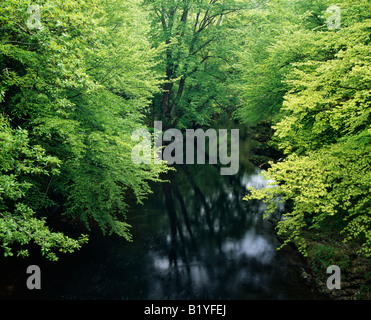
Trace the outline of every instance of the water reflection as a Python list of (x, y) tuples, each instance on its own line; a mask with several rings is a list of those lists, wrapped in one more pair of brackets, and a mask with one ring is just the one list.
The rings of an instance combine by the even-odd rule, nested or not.
[(188, 297), (186, 298), (245, 298), (249, 291), (259, 291), (258, 287), (264, 287), (264, 283), (275, 282), (267, 279), (273, 277), (275, 272), (271, 265), (276, 253), (278, 243), (272, 232), (272, 227), (267, 221), (261, 220), (265, 205), (258, 201), (246, 202), (241, 199), (247, 194), (247, 186), (262, 187), (266, 184), (258, 169), (252, 166), (242, 167), (236, 176), (220, 176), (218, 168), (206, 165), (202, 166), (179, 166), (175, 175), (171, 178), (171, 182), (163, 186), (163, 196), (162, 203), (158, 197), (152, 205), (161, 206), (168, 216), (169, 230), (166, 235), (165, 246), (153, 248), (150, 254), (152, 260), (150, 267), (158, 276), (152, 279), (155, 283), (148, 288), (148, 297), (155, 299)]
[(58, 264), (33, 260), (32, 264), (38, 264), (43, 272), (43, 289), (37, 292), (24, 289), (23, 283), (17, 286), (15, 298), (90, 299), (302, 299), (319, 298), (307, 286), (300, 276), (300, 269), (291, 252), (286, 250), (277, 252), (276, 248), (280, 245), (274, 234), (271, 224), (261, 218), (266, 207), (261, 201), (242, 201), (249, 186), (261, 188), (267, 182), (259, 175), (260, 171), (246, 160), (252, 143), (240, 130), (240, 170), (235, 176), (220, 176), (220, 168), (216, 165), (185, 165), (177, 167), (177, 172), (171, 172), (168, 178), (171, 182), (164, 184), (156, 184), (153, 195), (143, 205), (133, 208), (128, 216), (135, 242), (129, 243), (116, 237), (102, 237), (99, 233), (93, 234), (89, 244), (76, 254), (66, 256)]
[(257, 234), (253, 231), (248, 231), (245, 235), (243, 239), (239, 241), (233, 240), (226, 240), (222, 247), (223, 251), (229, 259), (234, 259), (237, 257), (250, 258), (248, 259), (254, 258), (259, 260), (262, 265), (270, 263), (275, 253), (275, 251), (271, 244), (262, 236)]

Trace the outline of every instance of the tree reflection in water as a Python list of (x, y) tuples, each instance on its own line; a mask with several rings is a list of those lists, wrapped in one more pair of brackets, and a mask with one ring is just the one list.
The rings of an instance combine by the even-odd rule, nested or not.
[[(276, 248), (280, 245), (274, 234), (272, 226), (268, 221), (262, 219), (266, 205), (259, 201), (246, 202), (241, 199), (246, 195), (248, 186), (263, 187), (266, 183), (259, 173), (261, 172), (248, 161), (248, 155), (251, 149), (251, 142), (240, 130), (240, 168), (238, 174), (231, 176), (221, 176), (219, 167), (215, 165), (179, 165), (176, 172), (172, 171), (168, 177), (171, 182), (155, 185), (153, 194), (141, 205), (133, 207), (128, 215), (128, 221), (132, 226), (134, 241), (129, 243), (119, 237), (103, 237), (100, 232), (92, 232), (89, 244), (83, 247), (78, 254), (66, 256), (56, 264), (33, 258), (32, 263), (40, 266), (42, 273), (42, 289), (36, 292), (25, 289), (24, 278), (19, 278), (14, 290), (13, 298), (78, 299), (281, 299), (309, 299), (318, 297), (300, 276), (300, 266), (289, 249), (277, 252)], [(9, 264), (3, 266), (4, 274), (24, 274), (24, 266)]]
[(149, 298), (199, 298), (243, 298), (252, 291), (259, 291), (265, 287), (269, 292), (269, 284), (277, 271), (272, 264), (278, 243), (272, 231), (272, 226), (261, 218), (266, 207), (259, 201), (246, 202), (242, 200), (247, 192), (247, 186), (264, 186), (265, 180), (259, 175), (260, 171), (252, 166), (240, 168), (239, 173), (233, 176), (220, 176), (219, 169), (212, 165), (189, 165), (177, 167), (177, 172), (170, 178), (170, 182), (163, 185), (163, 207), (166, 211), (170, 228), (166, 238), (166, 245), (155, 249), (151, 254), (152, 266), (160, 276), (149, 290)]

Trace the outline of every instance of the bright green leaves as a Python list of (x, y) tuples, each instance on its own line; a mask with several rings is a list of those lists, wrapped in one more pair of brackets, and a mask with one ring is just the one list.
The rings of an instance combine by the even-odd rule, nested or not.
[(303, 13), (299, 10), (295, 10), (290, 1), (270, 1), (257, 6), (254, 10), (250, 10), (240, 18), (246, 27), (240, 31), (241, 48), (233, 67), (237, 73), (232, 84), (240, 100), (240, 108), (237, 109), (236, 114), (241, 121), (258, 121), (263, 119), (274, 118), (280, 110), (286, 88), (282, 81), (292, 68), (291, 63), (304, 60), (312, 54), (313, 48), (312, 42), (306, 33), (298, 27), (298, 22), (303, 18)]
[[(343, 48), (335, 54), (333, 59), (324, 61), (311, 61), (294, 64), (295, 68), (288, 76), (287, 84), (292, 88), (286, 95), (282, 110), (288, 115), (276, 127), (282, 148), (289, 152), (293, 150), (300, 152), (310, 149), (320, 148), (327, 144), (333, 143), (343, 136), (353, 134), (367, 127), (369, 123), (371, 106), (370, 105), (371, 73), (370, 47), (362, 36), (371, 26), (369, 20), (338, 32), (336, 36), (324, 34), (318, 41), (317, 47), (332, 40)], [(356, 32), (359, 37), (353, 37)]]
[(13, 173), (17, 175), (28, 174), (34, 174), (38, 175), (43, 174), (58, 174), (61, 162), (57, 158), (46, 155), (44, 149), (37, 145), (30, 148), (28, 134), (26, 130), (12, 130), (7, 120), (2, 115), (0, 118), (0, 164), (1, 172), (6, 173)]
[[(299, 24), (292, 35), (294, 41), (277, 37), (270, 51), (276, 54), (292, 52), (302, 53), (297, 56), (289, 59), (284, 76), (285, 95), (275, 126), (275, 139), (279, 146), (287, 155), (284, 161), (273, 164), (264, 175), (273, 183), (272, 187), (260, 190), (253, 189), (245, 199), (262, 199), (268, 203), (268, 214), (274, 212), (277, 196), (288, 203), (287, 211), (277, 227), (279, 234), (285, 237), (285, 244), (293, 240), (305, 255), (306, 251), (305, 230), (314, 229), (322, 236), (335, 235), (337, 240), (350, 241), (358, 247), (358, 253), (371, 257), (371, 222), (370, 218), (371, 196), (371, 112), (370, 97), (371, 91), (370, 28), (370, 15), (360, 18), (356, 5), (350, 10), (344, 10), (345, 23), (338, 31), (329, 31), (322, 28), (307, 30)], [(345, 2), (343, 7), (347, 9), (351, 3)], [(350, 19), (354, 13), (354, 20)]]
[(24, 249), (24, 246), (33, 243), (40, 247), (41, 254), (50, 260), (57, 261), (58, 259), (57, 253), (71, 253), (81, 248), (81, 246), (88, 241), (87, 235), (81, 235), (78, 240), (76, 240), (66, 236), (60, 232), (52, 232), (46, 225), (45, 219), (38, 219), (34, 217), (34, 211), (23, 204), (17, 204), (13, 214), (4, 213), (0, 213), (0, 233), (1, 247), (4, 251), (4, 256), (13, 256), (12, 244), (18, 243), (21, 249), (17, 250), (17, 256), (25, 257), (29, 255), (28, 249)]
[[(65, 252), (78, 248), (83, 241), (74, 242), (60, 233), (49, 233), (43, 216), (47, 207), (57, 204), (66, 214), (89, 224), (93, 221), (106, 233), (115, 233), (130, 240), (129, 227), (125, 221), (128, 204), (126, 198), (128, 193), (139, 202), (150, 192), (149, 181), (154, 180), (159, 181), (159, 175), (167, 169), (164, 164), (142, 167), (134, 165), (131, 160), (131, 150), (134, 145), (131, 139), (131, 133), (143, 124), (153, 94), (159, 91), (159, 77), (154, 71), (158, 51), (152, 48), (148, 39), (149, 23), (146, 13), (140, 7), (139, 1), (98, 1), (94, 0), (72, 1), (47, 0), (40, 4), (40, 28), (27, 28), (29, 1), (5, 1), (0, 4), (0, 26), (2, 33), (0, 40), (0, 112), (5, 114), (10, 120), (11, 125), (1, 123), (0, 165), (4, 173), (0, 177), (0, 197), (9, 199), (1, 203), (1, 211), (13, 213), (18, 200), (32, 211), (24, 220), (7, 220), (6, 226), (12, 229), (14, 242), (21, 232), (29, 235), (29, 242), (37, 242), (48, 257), (54, 260), (52, 248)], [(9, 250), (11, 241), (5, 240), (4, 250)], [(24, 130), (12, 130), (18, 126)]]
[[(370, 232), (370, 224), (365, 224), (361, 228), (355, 227), (369, 220), (370, 192), (371, 141), (369, 136), (361, 135), (355, 139), (342, 141), (324, 149), (309, 152), (307, 156), (298, 156), (294, 154), (289, 155), (284, 161), (272, 165), (268, 171), (263, 173), (266, 178), (272, 182), (273, 186), (262, 190), (250, 189), (251, 193), (244, 200), (255, 199), (261, 199), (268, 203), (267, 214), (273, 213), (276, 206), (276, 198), (281, 196), (283, 201), (289, 202), (292, 209), (288, 211), (278, 225), (278, 233), (286, 238), (286, 242), (299, 240), (301, 232), (307, 228), (315, 228), (320, 231), (328, 229), (329, 224), (333, 223), (333, 216), (337, 216), (335, 220), (343, 221), (338, 225), (334, 224), (332, 228), (342, 231), (343, 228), (348, 239), (360, 237), (366, 241), (361, 250), (363, 252), (369, 252)], [(305, 248), (305, 242), (302, 238), (299, 243)]]
[(177, 1), (149, 0), (144, 2), (149, 11), (152, 20), (151, 37), (153, 45), (157, 48), (163, 48), (160, 62), (155, 69), (164, 76), (163, 91), (153, 99), (153, 117), (163, 121), (165, 126), (185, 128), (195, 125), (208, 125), (213, 115), (220, 113), (224, 110), (236, 108), (236, 100), (227, 82), (233, 71), (230, 66), (235, 54), (234, 48), (237, 42), (236, 24), (230, 23), (229, 17), (236, 15), (249, 6), (248, 2), (228, 1)]
[[(9, 4), (7, 0), (2, 2), (1, 6), (7, 13), (1, 16), (5, 18), (2, 25), (3, 32), (0, 44), (0, 57), (1, 69), (5, 70), (0, 77), (5, 93), (13, 86), (12, 91), (5, 95), (5, 105), (8, 114), (17, 117), (28, 115), (35, 118), (56, 113), (67, 113), (74, 106), (67, 98), (82, 91), (91, 90), (97, 86), (86, 74), (83, 58), (83, 46), (92, 45), (98, 29), (95, 25), (95, 21), (93, 17), (95, 13), (92, 0), (76, 2), (72, 1), (46, 1), (40, 7), (42, 28), (30, 30), (26, 27), (28, 2), (18, 0)], [(85, 11), (82, 15), (83, 7)]]
[(18, 250), (18, 256), (28, 256), (28, 250), (23, 247), (32, 242), (39, 246), (43, 255), (52, 260), (58, 260), (55, 250), (62, 252), (72, 252), (77, 249), (88, 239), (84, 235), (80, 240), (75, 240), (57, 232), (52, 232), (46, 225), (45, 219), (40, 219), (35, 217), (35, 212), (27, 205), (25, 197), (32, 186), (32, 177), (37, 177), (58, 174), (61, 163), (57, 158), (46, 155), (44, 149), (39, 146), (30, 146), (27, 132), (24, 130), (12, 130), (8, 122), (4, 117), (0, 117), (0, 235), (0, 245), (4, 252), (4, 256), (13, 256), (12, 246), (17, 242), (21, 249)]

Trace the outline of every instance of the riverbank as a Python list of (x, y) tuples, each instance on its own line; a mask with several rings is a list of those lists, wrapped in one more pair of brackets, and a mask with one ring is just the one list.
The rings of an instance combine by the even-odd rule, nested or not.
[[(302, 262), (299, 266), (301, 270), (301, 276), (309, 284), (314, 287), (327, 298), (333, 300), (371, 300), (371, 272), (369, 259), (364, 258), (356, 254), (357, 249), (354, 244), (344, 244), (341, 240), (337, 241), (332, 241), (327, 237), (321, 237), (313, 231), (307, 231), (305, 235), (307, 246), (307, 256), (303, 256), (299, 251), (297, 246), (293, 243), (287, 244), (292, 248), (301, 256)], [(341, 289), (329, 289), (327, 286), (327, 279), (332, 274), (327, 274), (326, 270), (329, 265), (338, 265), (341, 271)], [(269, 219), (275, 229), (278, 221), (273, 219)], [(277, 236), (282, 244), (284, 239)]]
[[(321, 290), (325, 294), (331, 299), (338, 300), (367, 300), (371, 299), (371, 266), (370, 259), (364, 258), (356, 253), (360, 248), (354, 243), (345, 243), (339, 238), (326, 236), (321, 236), (312, 232), (308, 232), (306, 238), (308, 245), (308, 254), (307, 258), (308, 264), (312, 270), (312, 274), (317, 285)], [(331, 265), (338, 265), (341, 271), (341, 289), (327, 289), (326, 281), (330, 274), (326, 274), (326, 268)]]
[[(301, 275), (307, 282), (313, 285), (324, 295), (328, 298), (334, 300), (360, 300), (371, 299), (371, 260), (357, 254), (360, 248), (358, 244), (354, 242), (343, 243), (343, 238), (335, 228), (329, 227), (327, 231), (320, 232), (314, 229), (309, 229), (305, 231), (303, 235), (305, 239), (307, 247), (307, 255), (305, 257), (299, 253), (303, 258), (305, 262), (299, 266), (302, 272)], [(254, 126), (250, 126), (251, 134), (254, 140), (258, 141), (258, 145), (253, 152), (256, 154), (249, 159), (252, 163), (262, 169), (267, 170), (270, 166), (268, 161), (281, 161), (285, 156), (273, 146), (271, 139), (274, 133), (269, 122), (262, 122)], [(338, 265), (341, 271), (341, 289), (328, 289), (326, 284), (327, 280), (330, 275), (326, 273), (327, 267), (331, 265)], [(278, 221), (274, 219), (268, 219), (276, 229)], [(299, 252), (295, 244), (291, 242), (290, 246)], [(285, 239), (278, 238), (283, 243)]]

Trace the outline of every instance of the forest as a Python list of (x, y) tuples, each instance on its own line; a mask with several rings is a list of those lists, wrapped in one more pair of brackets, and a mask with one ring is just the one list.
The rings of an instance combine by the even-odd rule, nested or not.
[[(275, 212), (278, 199), (286, 204), (285, 214), (276, 224), (277, 234), (285, 245), (294, 244), (303, 256), (312, 260), (314, 270), (332, 264), (356, 268), (366, 276), (363, 290), (370, 294), (371, 216), (371, 2), (367, 0), (41, 0), (1, 0), (0, 5), (0, 254), (6, 257), (28, 257), (35, 246), (48, 260), (57, 261), (66, 253), (78, 251), (89, 242), (89, 229), (97, 225), (105, 236), (116, 235), (132, 242), (131, 226), (127, 221), (131, 203), (142, 203), (152, 191), (152, 184), (167, 184), (164, 174), (173, 169), (165, 162), (133, 163), (131, 156), (136, 143), (131, 134), (141, 128), (153, 133), (154, 121), (162, 121), (163, 129), (209, 128), (222, 115), (228, 114), (233, 120), (247, 127), (264, 123), (274, 132), (266, 144), (282, 153), (281, 159), (270, 159), (267, 170), (262, 173), (269, 182), (267, 187), (259, 189), (250, 186), (244, 201), (262, 200), (267, 203), (266, 217)], [(85, 225), (87, 231), (76, 236), (50, 226), (48, 222), (57, 219)]]

